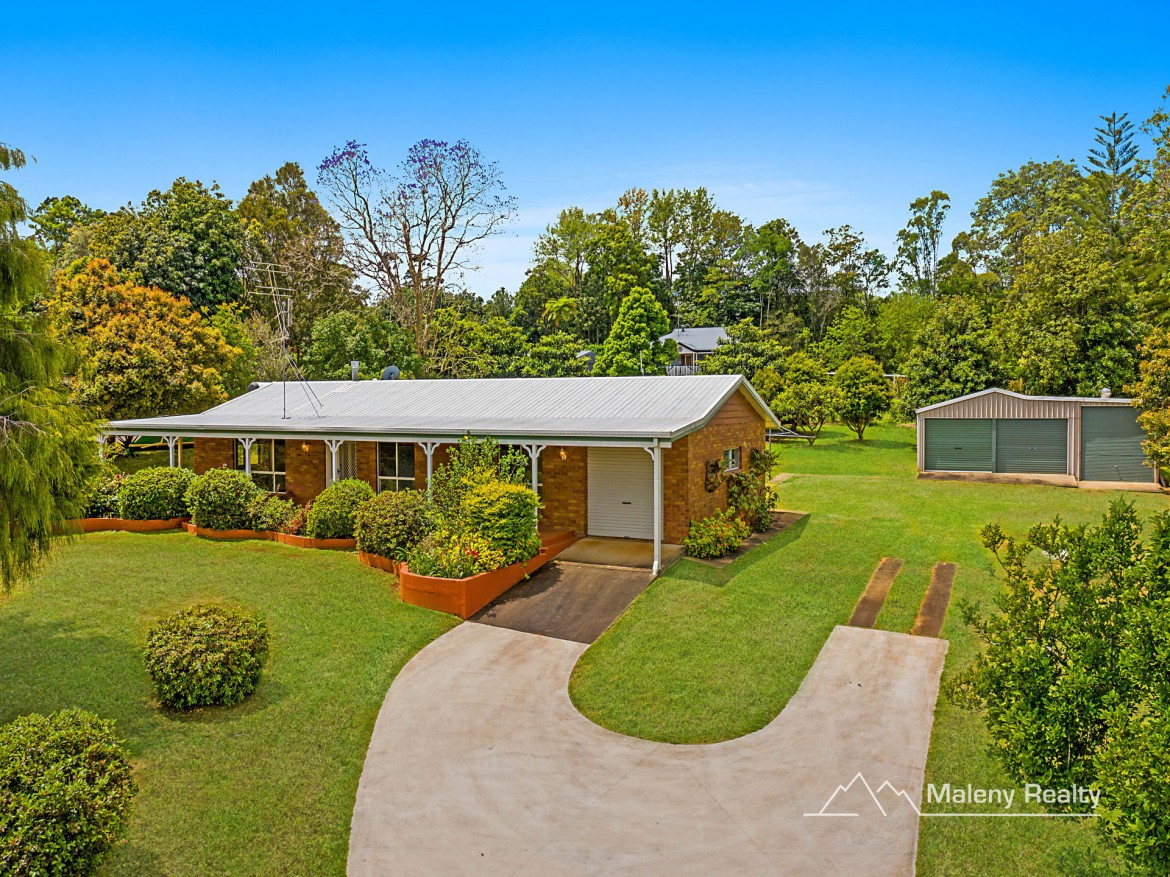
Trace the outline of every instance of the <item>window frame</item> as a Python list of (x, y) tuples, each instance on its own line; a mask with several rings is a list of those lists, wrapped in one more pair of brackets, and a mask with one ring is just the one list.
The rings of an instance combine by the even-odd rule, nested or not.
[[(416, 489), (417, 478), (416, 473), (415, 443), (409, 442), (377, 442), (375, 466), (375, 487), (377, 494), (389, 489), (395, 492), (407, 489)], [(382, 456), (384, 447), (394, 446), (394, 475), (383, 475)], [(400, 465), (401, 461), (400, 453), (402, 448), (408, 448), (411, 455), (411, 473), (408, 477), (401, 475)]]
[(738, 447), (724, 449), (723, 456), (724, 472), (730, 472), (740, 471), (742, 463), (742, 448)]
[[(235, 442), (234, 464), (237, 471), (248, 471), (254, 484), (268, 493), (279, 495), (287, 495), (287, 444), (285, 439), (256, 439), (246, 451), (252, 462), (250, 467), (245, 465), (245, 447), (239, 440)], [(267, 446), (271, 468), (259, 468), (261, 455), (259, 449), (263, 446)], [(278, 444), (280, 449), (280, 457), (281, 468), (277, 468), (277, 448)]]

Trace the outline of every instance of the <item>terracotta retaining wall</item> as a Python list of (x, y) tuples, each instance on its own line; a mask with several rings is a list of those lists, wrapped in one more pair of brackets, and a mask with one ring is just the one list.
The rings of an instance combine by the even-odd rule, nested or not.
[(575, 535), (558, 534), (546, 541), (539, 553), (527, 561), (462, 579), (452, 579), (418, 575), (411, 572), (404, 562), (398, 571), (400, 597), (404, 602), (456, 615), (465, 620), (541, 567), (575, 541)]
[(182, 518), (143, 520), (138, 520), (115, 518), (86, 518), (69, 522), (70, 528), (75, 528), (86, 533), (92, 532), (113, 531), (144, 533), (180, 529), (188, 519)]
[(272, 541), (295, 547), (328, 550), (354, 550), (356, 546), (356, 539), (318, 539), (272, 531), (259, 531), (242, 529), (222, 530), (199, 527), (187, 522), (185, 527), (190, 534), (215, 540), (250, 540)]

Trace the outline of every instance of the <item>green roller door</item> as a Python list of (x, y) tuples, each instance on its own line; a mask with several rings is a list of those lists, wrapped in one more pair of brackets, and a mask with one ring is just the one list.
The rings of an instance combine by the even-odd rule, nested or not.
[(997, 419), (995, 427), (995, 471), (1002, 473), (1037, 474), (1068, 474), (1068, 420), (1063, 419)]
[(1141, 444), (1146, 436), (1136, 421), (1136, 412), (1128, 406), (1087, 406), (1081, 408), (1081, 480), (1089, 481), (1153, 482), (1154, 470), (1146, 464)]
[(924, 421), (925, 433), (925, 471), (990, 472), (993, 468), (993, 421), (989, 419), (966, 419), (928, 418)]

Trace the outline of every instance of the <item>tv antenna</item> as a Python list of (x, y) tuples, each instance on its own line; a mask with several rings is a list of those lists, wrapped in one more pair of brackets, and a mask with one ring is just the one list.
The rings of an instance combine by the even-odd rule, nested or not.
[(288, 419), (287, 402), (287, 389), (290, 368), (296, 381), (300, 385), (315, 416), (320, 418), (323, 404), (301, 371), (290, 351), (293, 299), (293, 289), (290, 284), (288, 267), (274, 262), (252, 261), (245, 265), (243, 280), (246, 294), (267, 298), (272, 302), (276, 318), (281, 348), (282, 384), (282, 419)]

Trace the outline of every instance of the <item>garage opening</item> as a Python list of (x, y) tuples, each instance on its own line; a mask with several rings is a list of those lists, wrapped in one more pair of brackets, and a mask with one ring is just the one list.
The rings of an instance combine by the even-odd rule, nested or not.
[(1136, 420), (1136, 412), (1130, 407), (1086, 407), (1081, 409), (1081, 479), (1087, 481), (1135, 482), (1152, 482), (1156, 479), (1154, 469), (1146, 464), (1142, 444), (1146, 437)]
[(587, 457), (587, 535), (651, 540), (654, 535), (653, 497), (654, 493), (652, 457), (640, 447), (619, 448), (589, 447)]

